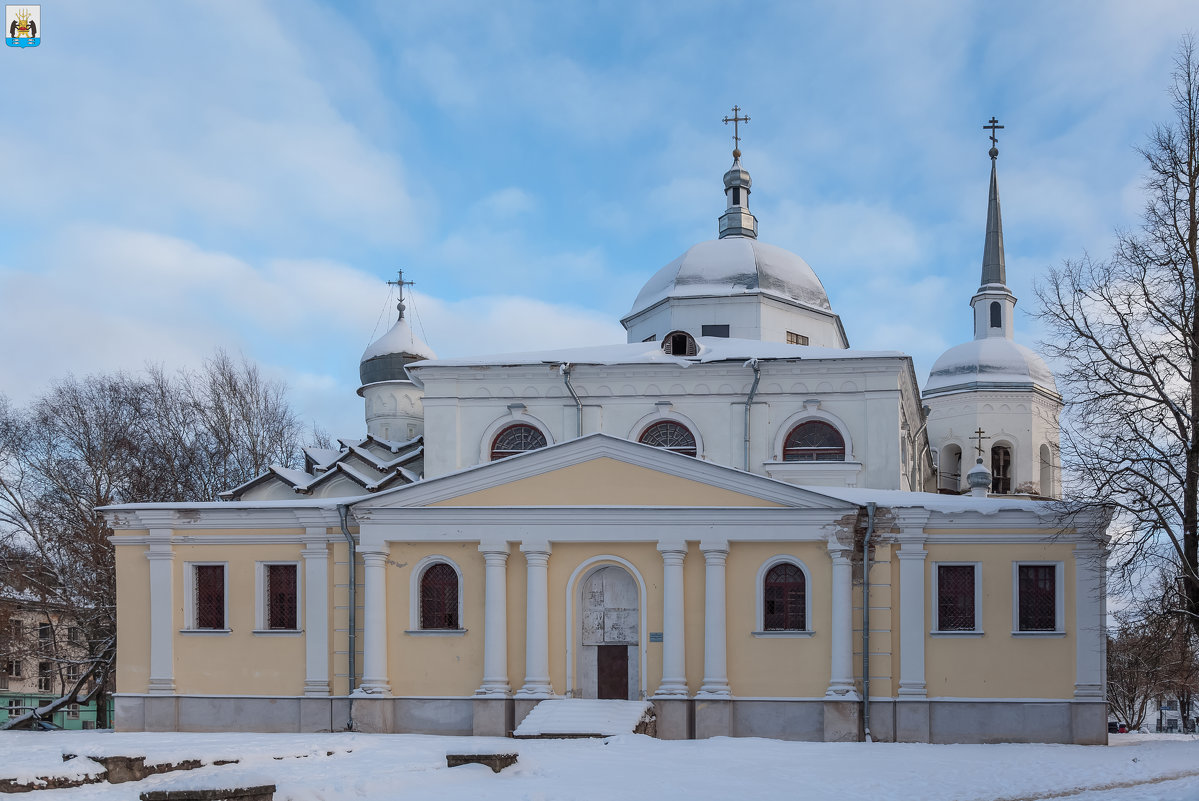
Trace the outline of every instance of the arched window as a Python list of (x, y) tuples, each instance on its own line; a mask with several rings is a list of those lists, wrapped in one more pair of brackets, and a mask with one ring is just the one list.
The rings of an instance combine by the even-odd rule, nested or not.
[(795, 564), (788, 562), (782, 562), (770, 568), (763, 581), (763, 625), (765, 631), (806, 631), (806, 579), (802, 570)]
[(647, 427), (639, 437), (639, 443), (662, 448), (670, 451), (693, 457), (697, 456), (697, 447), (695, 437), (687, 427), (677, 421), (669, 420), (663, 420)]
[(991, 467), (992, 479), (991, 492), (998, 494), (1010, 494), (1012, 490), (1012, 460), (1010, 447), (1002, 445), (996, 445), (991, 448)]
[(495, 437), (492, 443), (491, 457), (493, 461), (527, 451), (538, 449), (547, 446), (546, 436), (536, 427), (523, 423), (517, 423), (501, 430)]
[(455, 630), (460, 628), (459, 611), (459, 585), (458, 574), (450, 565), (443, 562), (437, 562), (425, 569), (420, 579), (420, 629), (444, 629)]
[(685, 332), (679, 331), (668, 333), (664, 338), (662, 344), (662, 348), (663, 352), (669, 355), (682, 356), (695, 356), (697, 353), (697, 346), (693, 337)]
[(990, 305), (990, 327), (995, 328), (1002, 328), (1002, 312), (1000, 303), (994, 300)]
[(1039, 449), (1040, 461), (1040, 495), (1047, 497), (1053, 497), (1053, 460), (1051, 448), (1048, 444), (1042, 444)]
[(845, 442), (839, 431), (829, 423), (818, 420), (808, 420), (794, 427), (788, 435), (784, 444), (783, 461), (845, 461)]
[(939, 460), (939, 490), (946, 493), (955, 494), (960, 493), (962, 465), (962, 452), (960, 446), (949, 444), (942, 448)]

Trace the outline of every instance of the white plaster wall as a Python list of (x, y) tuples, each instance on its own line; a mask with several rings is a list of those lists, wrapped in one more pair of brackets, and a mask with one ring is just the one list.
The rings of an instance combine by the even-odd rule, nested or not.
[(701, 336), (703, 325), (729, 325), (731, 338), (785, 343), (787, 331), (809, 336), (809, 345), (840, 348), (847, 347), (834, 315), (820, 313), (760, 295), (748, 295), (741, 297), (699, 298), (672, 298), (630, 321), (627, 336), (629, 342), (640, 342), (652, 335), (659, 341), (667, 334), (676, 330), (686, 331), (694, 336)]
[[(1008, 391), (991, 390), (959, 393), (929, 398), (924, 401), (932, 410), (928, 424), (929, 440), (940, 452), (948, 444), (959, 445), (962, 450), (963, 476), (959, 485), (964, 488), (964, 474), (975, 462), (977, 454), (972, 433), (981, 427), (985, 433), (984, 448), (988, 451), (994, 443), (1008, 443), (1012, 446), (1013, 490), (1026, 482), (1040, 483), (1040, 445), (1049, 444), (1055, 459), (1053, 475), (1053, 495), (1060, 495), (1060, 463), (1058, 459), (1060, 402), (1033, 391)], [(989, 455), (984, 457), (984, 463), (990, 468)]]
[[(780, 460), (779, 434), (807, 407), (837, 419), (848, 434), (853, 460), (864, 465), (852, 485), (892, 489), (901, 488), (900, 445), (900, 406), (912, 392), (900, 376), (910, 363), (900, 358), (761, 362), (762, 376), (752, 409), (750, 470), (766, 475), (766, 463)], [(744, 467), (744, 405), (754, 371), (736, 362), (679, 367), (672, 365), (573, 366), (572, 382), (584, 405), (584, 434), (600, 432), (633, 439), (650, 414), (681, 419), (700, 435), (703, 459), (738, 468)], [(474, 465), (485, 459), (485, 439), (503, 423), (524, 420), (544, 429), (553, 443), (576, 436), (576, 409), (554, 365), (541, 366), (420, 368), (425, 390), (426, 476), (432, 477)], [(785, 478), (799, 483), (829, 483), (796, 477)]]
[(409, 381), (371, 383), (360, 390), (364, 398), (365, 414), (368, 433), (380, 439), (396, 441), (405, 441), (423, 433), (422, 390)]

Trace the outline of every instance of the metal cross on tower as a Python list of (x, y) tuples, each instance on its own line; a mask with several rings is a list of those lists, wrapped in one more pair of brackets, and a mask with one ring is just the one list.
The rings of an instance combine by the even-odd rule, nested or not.
[(993, 116), (982, 129), (990, 131), (990, 139), (992, 143), (991, 153), (990, 154), (993, 159), (998, 155), (996, 131), (1004, 128), (1004, 126), (999, 124), (997, 119)]
[(723, 123), (727, 125), (731, 121), (734, 125), (734, 143), (735, 141), (734, 156), (740, 157), (739, 142), (739, 123), (744, 122), (748, 123), (750, 119), (747, 115), (743, 116), (738, 116), (742, 110), (735, 104), (733, 108), (734, 114), (732, 117), (726, 116), (723, 119)]
[(979, 440), (976, 446), (977, 453), (980, 458), (984, 455), (984, 450), (982, 446), (983, 439), (991, 439), (985, 436), (984, 430), (980, 426), (973, 434), (971, 438)]
[(397, 280), (385, 282), (389, 285), (398, 287), (398, 291), (399, 295), (397, 307), (402, 318), (406, 306), (403, 303), (404, 297), (403, 292), (405, 286), (414, 286), (414, 281), (405, 281), (403, 278), (403, 271), (401, 269), (397, 271)]

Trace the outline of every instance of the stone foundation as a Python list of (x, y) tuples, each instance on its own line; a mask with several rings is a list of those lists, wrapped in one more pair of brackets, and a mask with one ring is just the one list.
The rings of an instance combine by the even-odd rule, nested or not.
[[(359, 697), (289, 698), (123, 695), (114, 696), (114, 720), (118, 731), (197, 731), (316, 732), (346, 730), (353, 714), (354, 730), (363, 732), (506, 736), (521, 722), (539, 699), (481, 697), (447, 698)], [(954, 743), (1030, 742), (1096, 744), (1107, 743), (1106, 704), (1102, 701), (1043, 701), (887, 699), (871, 701), (871, 734), (875, 741)], [(743, 699), (666, 698), (653, 700), (657, 736), (663, 739), (687, 739), (720, 736), (760, 737), (807, 741), (856, 741), (862, 738), (861, 702), (830, 699)]]

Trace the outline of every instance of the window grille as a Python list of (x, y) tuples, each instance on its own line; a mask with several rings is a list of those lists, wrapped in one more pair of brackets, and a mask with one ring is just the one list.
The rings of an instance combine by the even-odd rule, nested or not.
[(639, 443), (662, 448), (670, 451), (693, 457), (697, 456), (697, 444), (694, 436), (687, 427), (675, 421), (667, 420), (655, 423), (644, 430), (639, 438)]
[(271, 564), (265, 566), (267, 629), (293, 630), (298, 628), (297, 601), (297, 566), (293, 564)]
[(39, 693), (52, 693), (53, 677), (52, 665), (48, 662), (39, 662), (38, 667), (38, 678), (37, 685)]
[(806, 597), (805, 576), (799, 567), (790, 563), (781, 563), (771, 568), (765, 577), (763, 591), (763, 625), (765, 630), (802, 631), (806, 629)]
[(1020, 631), (1056, 631), (1056, 565), (1019, 565), (1018, 570), (1018, 587), (1019, 599), (1018, 622)]
[(225, 569), (223, 565), (194, 565), (195, 625), (196, 629), (225, 629)]
[(809, 420), (799, 424), (790, 432), (785, 441), (783, 455), (784, 461), (844, 461), (845, 457), (844, 439), (834, 426), (826, 422), (817, 420)]
[(520, 453), (546, 447), (547, 443), (545, 435), (538, 429), (528, 424), (518, 423), (505, 428), (497, 434), (493, 441), (490, 458), (494, 461)]
[(973, 565), (939, 565), (937, 578), (938, 604), (938, 617), (937, 630), (942, 631), (973, 631), (976, 627), (975, 590), (975, 569)]
[(457, 572), (449, 565), (440, 561), (428, 567), (421, 576), (420, 591), (420, 620), (422, 629), (460, 629), (460, 623), (458, 618), (459, 592)]

